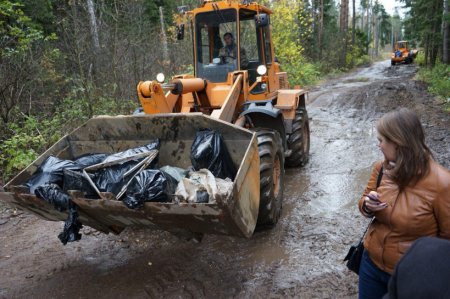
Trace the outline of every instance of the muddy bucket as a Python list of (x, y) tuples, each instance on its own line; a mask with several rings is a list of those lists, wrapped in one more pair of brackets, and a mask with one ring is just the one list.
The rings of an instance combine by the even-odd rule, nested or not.
[(64, 159), (73, 159), (81, 155), (91, 153), (113, 153), (144, 145), (155, 138), (160, 138), (159, 166), (167, 165), (185, 168), (191, 166), (190, 153), (197, 129), (208, 128), (220, 132), (238, 172), (233, 182), (232, 192), (224, 198), (215, 198), (215, 203), (172, 203), (146, 202), (141, 209), (129, 209), (121, 201), (108, 199), (86, 199), (82, 192), (69, 191), (69, 194), (78, 207), (81, 222), (105, 233), (118, 233), (126, 227), (142, 227), (165, 230), (175, 233), (189, 232), (231, 235), (249, 237), (253, 234), (257, 220), (259, 205), (259, 160), (256, 136), (250, 131), (199, 113), (187, 114), (141, 115), (111, 117), (105, 116), (93, 118), (61, 139), (13, 179), (5, 185), (5, 192), (0, 192), (0, 200), (19, 207), (49, 221), (65, 221), (68, 213), (56, 211), (53, 206), (29, 193), (27, 188), (21, 187), (31, 176), (45, 159), (51, 155)]

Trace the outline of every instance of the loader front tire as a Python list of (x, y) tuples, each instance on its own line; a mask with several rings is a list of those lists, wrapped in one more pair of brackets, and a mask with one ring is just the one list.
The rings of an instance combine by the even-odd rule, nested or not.
[(260, 201), (258, 218), (257, 223), (258, 228), (268, 228), (272, 227), (277, 223), (281, 213), (284, 187), (284, 152), (281, 137), (277, 131), (266, 129), (255, 129), (257, 138), (260, 162)]
[(292, 132), (288, 139), (288, 147), (292, 152), (290, 156), (286, 158), (286, 166), (291, 167), (296, 167), (305, 165), (309, 161), (310, 138), (309, 121), (307, 111), (302, 108), (296, 111), (296, 114), (292, 124)]

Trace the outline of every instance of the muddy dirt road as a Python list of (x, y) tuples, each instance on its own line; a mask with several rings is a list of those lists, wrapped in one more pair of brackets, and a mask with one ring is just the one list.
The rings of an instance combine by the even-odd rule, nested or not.
[(428, 142), (440, 162), (450, 168), (450, 115), (443, 112), (437, 101), (425, 91), (426, 86), (411, 79), (416, 71), (414, 66), (398, 66), (391, 68), (388, 61), (383, 61), (340, 78), (325, 83), (311, 92), (308, 108), (311, 119), (311, 160), (303, 169), (287, 169), (283, 214), (279, 223), (274, 229), (257, 233), (249, 240), (218, 236), (205, 236), (201, 243), (185, 242), (165, 232), (137, 231), (127, 230), (118, 236), (104, 235), (88, 228), (82, 230), (82, 241), (62, 246), (57, 238), (63, 223), (52, 223), (0, 206), (0, 298), (226, 298), (230, 297), (249, 298), (269, 297), (274, 298), (354, 298), (357, 293), (357, 276), (347, 271), (342, 261), (349, 245), (360, 236), (367, 222), (357, 212), (356, 203), (367, 181), (373, 162), (382, 157), (377, 147), (374, 123), (381, 114), (399, 106), (406, 106), (419, 112), (425, 125)]

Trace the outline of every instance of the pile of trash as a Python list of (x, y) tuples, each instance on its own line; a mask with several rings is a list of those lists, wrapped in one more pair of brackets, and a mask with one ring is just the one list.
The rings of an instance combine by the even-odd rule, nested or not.
[(160, 140), (153, 140), (146, 145), (111, 154), (97, 153), (84, 155), (71, 160), (64, 160), (51, 156), (45, 159), (25, 185), (31, 193), (53, 205), (55, 209), (62, 212), (68, 211), (68, 217), (65, 222), (64, 230), (57, 236), (64, 245), (81, 239), (80, 229), (82, 228), (76, 204), (71, 201), (68, 191), (73, 190), (83, 192), (84, 198), (92, 200), (99, 199), (119, 200), (130, 209), (139, 209), (147, 202), (180, 203), (215, 203), (215, 199), (219, 197), (226, 198), (232, 191), (232, 187), (237, 171), (220, 133), (209, 129), (198, 130), (191, 148), (191, 167), (184, 169), (168, 165), (158, 168), (158, 159), (160, 147)]

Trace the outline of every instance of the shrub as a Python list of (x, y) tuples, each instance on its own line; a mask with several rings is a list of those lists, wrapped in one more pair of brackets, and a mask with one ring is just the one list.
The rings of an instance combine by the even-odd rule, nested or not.
[(450, 99), (450, 65), (442, 64), (437, 64), (432, 68), (422, 68), (419, 70), (418, 77), (419, 79), (424, 81), (429, 84), (428, 91), (446, 100)]

